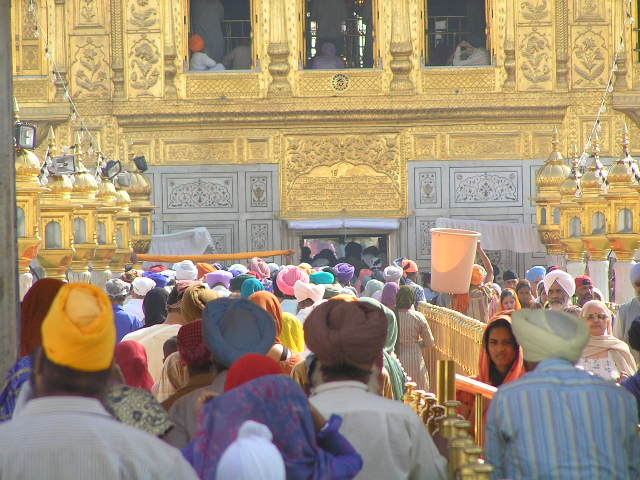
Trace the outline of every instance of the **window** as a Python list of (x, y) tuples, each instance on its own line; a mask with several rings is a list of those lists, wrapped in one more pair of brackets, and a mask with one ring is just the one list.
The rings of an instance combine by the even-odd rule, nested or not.
[(544, 207), (540, 209), (540, 217), (539, 221), (540, 225), (546, 225), (547, 223), (547, 214), (546, 207), (545, 209)]
[(78, 244), (86, 242), (86, 223), (84, 219), (80, 218), (76, 218), (73, 223), (74, 229), (74, 243)]
[(579, 217), (572, 217), (570, 223), (570, 237), (580, 237), (581, 235), (581, 221)]
[(554, 208), (553, 211), (553, 224), (555, 225), (559, 225), (560, 223), (561, 213), (559, 208)]
[(605, 217), (602, 212), (597, 212), (592, 215), (592, 234), (602, 234), (606, 233), (606, 226)]
[(135, 236), (137, 234), (137, 230), (136, 221), (133, 217), (130, 221), (130, 232), (132, 236)]
[(25, 212), (23, 208), (19, 207), (17, 207), (17, 236), (20, 237), (25, 237), (26, 235), (25, 216)]
[(48, 223), (45, 228), (45, 248), (50, 249), (62, 249), (62, 238), (61, 227), (58, 222), (53, 221)]
[(628, 209), (622, 209), (618, 211), (617, 228), (617, 233), (631, 233), (633, 230), (633, 219), (632, 212)]
[(251, 0), (191, 0), (189, 6), (189, 58), (185, 61), (190, 72), (217, 72), (227, 70), (248, 70), (253, 69)]
[(123, 249), (124, 247), (123, 233), (119, 228), (116, 232), (116, 245), (118, 249)]
[(105, 223), (101, 222), (97, 222), (97, 241), (99, 245), (103, 245), (107, 244), (107, 232)]
[(141, 220), (141, 235), (149, 235), (149, 230), (148, 219), (143, 217)]
[(468, 66), (491, 65), (488, 30), (486, 0), (425, 0), (425, 20), (424, 57), (426, 66)]
[(304, 0), (304, 16), (305, 20), (304, 31), (304, 68), (317, 69), (373, 68), (375, 64), (374, 35), (374, 0)]

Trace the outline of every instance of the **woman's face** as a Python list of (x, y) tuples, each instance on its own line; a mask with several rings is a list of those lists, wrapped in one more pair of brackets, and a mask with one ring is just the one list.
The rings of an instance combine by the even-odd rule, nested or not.
[(590, 306), (582, 312), (582, 317), (589, 329), (592, 336), (601, 336), (605, 334), (610, 321), (610, 316), (606, 309), (599, 305), (595, 304)]
[(490, 329), (488, 340), (488, 351), (490, 359), (500, 373), (505, 374), (511, 366), (516, 356), (515, 339), (510, 329), (503, 326), (498, 326)]
[(512, 295), (508, 295), (502, 298), (502, 309), (505, 310), (514, 310), (516, 306), (516, 301), (514, 296)]
[(531, 288), (527, 286), (522, 286), (517, 292), (518, 298), (520, 302), (523, 307), (524, 308), (530, 304), (533, 299), (531, 292)]

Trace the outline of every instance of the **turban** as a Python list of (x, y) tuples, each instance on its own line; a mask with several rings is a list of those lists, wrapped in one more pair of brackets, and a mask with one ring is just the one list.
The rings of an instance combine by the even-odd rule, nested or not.
[(370, 279), (366, 284), (363, 292), (361, 296), (364, 297), (371, 297), (374, 293), (383, 289), (385, 285), (381, 281), (374, 279)]
[(249, 272), (248, 268), (241, 264), (234, 264), (229, 267), (229, 271), (234, 270), (235, 270), (241, 273), (239, 274), (245, 274)]
[(118, 279), (111, 279), (106, 282), (105, 287), (106, 292), (108, 296), (112, 298), (125, 296), (129, 293), (131, 286), (127, 283), (122, 280)]
[(177, 336), (177, 346), (180, 357), (185, 364), (192, 367), (198, 367), (207, 366), (211, 361), (211, 354), (204, 340), (203, 333), (203, 325), (202, 320), (197, 320), (180, 327)]
[(175, 276), (176, 280), (196, 280), (198, 275), (198, 271), (195, 265), (192, 261), (188, 260), (183, 261), (173, 265), (173, 270), (175, 270)]
[(148, 292), (145, 296), (142, 303), (142, 309), (145, 317), (144, 319), (145, 327), (165, 323), (168, 314), (167, 303), (169, 294), (165, 288), (156, 287)]
[(271, 479), (278, 480), (286, 478), (286, 471), (284, 461), (279, 449), (274, 445), (271, 430), (265, 425), (252, 420), (246, 420), (238, 429), (237, 437), (224, 451), (220, 457), (216, 472), (216, 479), (232, 478), (237, 480), (262, 479)]
[(20, 306), (20, 342), (19, 355), (22, 357), (32, 354), (36, 348), (42, 344), (41, 330), (43, 321), (47, 314), (58, 292), (66, 284), (60, 280), (51, 278), (43, 278), (34, 283), (27, 292)]
[(295, 297), (299, 303), (305, 300), (310, 299), (315, 303), (323, 299), (325, 289), (323, 285), (317, 285), (310, 283), (306, 283), (299, 280), (294, 284), (294, 291)]
[(140, 277), (140, 273), (138, 271), (134, 269), (130, 269), (122, 274), (120, 277), (120, 279), (127, 283), (132, 283), (134, 279)]
[(212, 288), (218, 284), (222, 284), (228, 289), (230, 285), (230, 282), (233, 277), (233, 274), (227, 271), (223, 270), (219, 270), (214, 272), (206, 274), (206, 281), (208, 285)]
[(276, 336), (276, 327), (272, 316), (262, 308), (250, 301), (245, 299), (220, 298), (206, 305), (203, 315), (204, 333), (205, 341), (214, 359), (228, 368), (244, 355), (251, 353), (266, 354), (274, 344)]
[(303, 270), (295, 266), (286, 266), (277, 274), (276, 282), (278, 287), (284, 295), (294, 297), (294, 286), (297, 281), (309, 282), (309, 275)]
[(129, 340), (118, 343), (115, 348), (115, 360), (123, 375), (126, 384), (133, 387), (140, 388), (150, 391), (154, 383), (153, 379), (148, 369), (148, 364), (147, 353), (144, 345), (136, 341)]
[(144, 296), (152, 289), (157, 285), (152, 279), (144, 277), (138, 277), (133, 280), (132, 284), (133, 292), (140, 296)]
[(247, 382), (266, 375), (278, 374), (282, 374), (282, 370), (278, 362), (264, 355), (251, 353), (241, 358), (230, 367), (225, 381), (224, 392), (240, 386)]
[(525, 277), (529, 282), (534, 283), (544, 278), (546, 274), (546, 269), (542, 266), (534, 266), (526, 272)]
[(200, 279), (204, 277), (207, 273), (215, 272), (217, 269), (213, 266), (211, 264), (203, 263), (198, 263), (196, 264), (197, 274), (197, 278)]
[(218, 298), (218, 294), (215, 290), (210, 290), (206, 284), (200, 283), (195, 283), (187, 288), (182, 296), (181, 305), (182, 314), (185, 324), (201, 318), (204, 309), (207, 303)]
[(84, 283), (71, 283), (62, 287), (55, 298), (42, 325), (42, 345), (47, 358), (56, 364), (73, 369), (88, 372), (94, 372), (109, 369), (112, 363), (116, 341), (116, 331), (112, 305), (109, 299), (101, 289), (93, 285)]
[(515, 280), (518, 278), (515, 274), (515, 273), (509, 270), (508, 270), (506, 271), (505, 271), (502, 278), (503, 278), (503, 281), (514, 280)]
[(512, 321), (513, 331), (517, 341), (522, 346), (524, 359), (531, 362), (540, 362), (548, 358), (558, 358), (567, 360), (574, 364), (578, 361), (590, 337), (589, 329), (581, 318), (563, 312), (551, 310), (532, 310), (525, 309), (516, 311), (512, 315)]
[(144, 272), (143, 275), (144, 278), (148, 278), (154, 281), (156, 285), (156, 287), (163, 288), (167, 286), (169, 280), (166, 276), (156, 272), (148, 271), (150, 272)]
[(175, 271), (170, 269), (167, 269), (160, 272), (159, 273), (168, 279), (174, 279), (176, 275), (176, 273)]
[(279, 269), (279, 266), (275, 263), (268, 263), (268, 266), (271, 274)]
[(241, 290), (242, 285), (246, 280), (251, 279), (255, 279), (256, 278), (252, 275), (247, 273), (243, 273), (230, 279), (230, 290), (236, 292)]
[(367, 370), (380, 356), (386, 340), (388, 328), (388, 321), (384, 312), (379, 308), (366, 302), (350, 301), (342, 299), (333, 299), (319, 305), (311, 312), (305, 321), (304, 328), (306, 346), (315, 353), (321, 363), (328, 366), (332, 365), (351, 364), (363, 369)]
[(242, 298), (248, 298), (254, 293), (264, 290), (264, 286), (258, 279), (254, 278), (249, 278), (242, 283), (241, 290), (241, 294)]
[(205, 44), (204, 40), (200, 35), (196, 34), (195, 34), (190, 37), (188, 44), (189, 44), (189, 49), (193, 52), (198, 52), (202, 50), (205, 46)]
[(291, 313), (287, 312), (283, 312), (282, 317), (282, 330), (279, 336), (282, 345), (286, 347), (295, 353), (300, 353), (305, 350), (303, 325), (297, 317)]
[(401, 268), (391, 265), (385, 268), (383, 272), (384, 278), (386, 282), (398, 282), (403, 275), (403, 271)]
[(158, 264), (150, 267), (149, 270), (150, 272), (159, 273), (164, 271), (168, 269), (168, 268), (166, 265), (162, 264)]
[(400, 288), (399, 284), (393, 282), (386, 283), (382, 291), (381, 299), (381, 303), (387, 307), (392, 309), (395, 308), (396, 302), (396, 298)]
[(348, 263), (339, 263), (334, 267), (334, 271), (337, 278), (340, 283), (347, 283), (351, 281), (353, 277), (355, 272), (355, 267)]
[(279, 341), (279, 336), (282, 330), (282, 315), (283, 313), (281, 305), (276, 296), (270, 292), (264, 291), (260, 291), (253, 294), (249, 298), (249, 300), (263, 309), (271, 315), (276, 325), (276, 340)]
[(634, 284), (640, 281), (640, 263), (636, 263), (631, 269), (630, 274), (630, 279), (632, 284)]
[(481, 265), (474, 264), (472, 268), (472, 273), (471, 278), (470, 285), (477, 286), (482, 285), (486, 276), (486, 271)]
[(415, 261), (414, 261), (406, 259), (402, 261), (402, 267), (405, 277), (407, 273), (417, 273), (418, 271), (418, 267)]
[(582, 286), (594, 286), (593, 280), (587, 275), (581, 275), (575, 278), (575, 284), (576, 288)]
[(271, 274), (269, 267), (266, 262), (262, 259), (258, 257), (253, 257), (249, 262), (249, 266), (250, 270), (256, 272), (260, 278), (269, 278)]
[(311, 274), (309, 278), (311, 283), (319, 285), (329, 285), (333, 284), (335, 280), (335, 275), (330, 272), (321, 271)]
[(396, 299), (395, 307), (398, 309), (409, 309), (415, 304), (416, 296), (415, 290), (411, 287), (405, 285), (400, 288), (397, 294)]
[(562, 270), (554, 270), (546, 275), (543, 280), (544, 284), (545, 291), (548, 295), (549, 290), (553, 284), (556, 280), (558, 283), (567, 294), (571, 298), (574, 294), (576, 285), (571, 275), (566, 272)]

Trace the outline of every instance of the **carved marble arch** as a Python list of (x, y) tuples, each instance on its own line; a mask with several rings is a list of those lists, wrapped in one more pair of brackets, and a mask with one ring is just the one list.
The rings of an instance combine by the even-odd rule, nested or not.
[[(302, 68), (307, 69), (335, 70), (348, 69), (377, 68), (380, 64), (380, 47), (377, 34), (380, 15), (380, 0), (297, 0), (301, 20), (298, 27)], [(321, 52), (322, 46), (325, 42), (334, 44), (336, 52), (330, 59), (315, 60)], [(338, 22), (339, 17), (344, 19)]]
[[(422, 4), (421, 18), (423, 33), (421, 37), (421, 63), (426, 66), (452, 66), (454, 58), (463, 66), (491, 65), (495, 56), (493, 47), (496, 43), (493, 37), (493, 27), (492, 23), (495, 0), (476, 1), (472, 0), (453, 2), (449, 0), (419, 0)], [(472, 46), (486, 49), (486, 62), (466, 65), (468, 55), (463, 49), (457, 54), (456, 47), (463, 40), (479, 44)], [(473, 58), (481, 58), (480, 53)]]
[[(257, 66), (257, 57), (259, 37), (258, 33), (258, 8), (267, 0), (182, 0), (184, 16), (183, 21), (184, 73), (217, 74), (228, 72), (243, 72), (255, 70)], [(194, 70), (191, 65), (192, 53), (189, 46), (189, 41), (194, 33), (200, 34), (207, 44), (203, 51), (220, 66), (210, 66), (208, 70)], [(244, 59), (250, 60), (250, 64), (245, 63)]]

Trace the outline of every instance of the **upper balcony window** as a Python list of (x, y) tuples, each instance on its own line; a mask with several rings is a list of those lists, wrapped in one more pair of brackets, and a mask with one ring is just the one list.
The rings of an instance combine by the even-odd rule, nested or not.
[(424, 41), (425, 47), (424, 57), (427, 66), (467, 66), (490, 65), (491, 61), (488, 28), (486, 0), (425, 0), (425, 16), (426, 20)]
[(373, 68), (376, 63), (376, 56), (374, 46), (374, 6), (375, 0), (304, 0), (305, 29), (304, 36), (304, 67), (310, 69)]
[(250, 70), (255, 68), (252, 40), (251, 0), (191, 0), (189, 7), (190, 28), (189, 33), (189, 54), (187, 70), (191, 72), (218, 72), (228, 70)]

